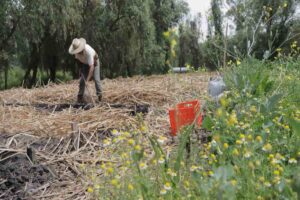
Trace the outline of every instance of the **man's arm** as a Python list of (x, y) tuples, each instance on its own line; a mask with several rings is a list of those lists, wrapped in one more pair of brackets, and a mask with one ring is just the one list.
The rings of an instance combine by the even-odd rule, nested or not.
[(89, 73), (86, 81), (90, 81), (93, 75), (94, 69), (94, 65), (89, 65)]

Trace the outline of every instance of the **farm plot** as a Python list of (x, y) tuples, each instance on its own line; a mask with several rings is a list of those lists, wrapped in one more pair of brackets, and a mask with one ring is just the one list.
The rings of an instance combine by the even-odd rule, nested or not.
[[(194, 99), (204, 100), (207, 87), (207, 81), (212, 74), (207, 73), (203, 74), (196, 73), (192, 74), (142, 77), (114, 79), (102, 81), (103, 93), (103, 101), (97, 104), (81, 105), (75, 103), (78, 86), (76, 81), (60, 85), (50, 85), (43, 87), (29, 90), (19, 88), (0, 92), (0, 173), (0, 198), (9, 199), (69, 199), (80, 199), (85, 198), (86, 188), (82, 186), (82, 173), (80, 166), (84, 164), (94, 163), (101, 163), (111, 161), (111, 150), (106, 147), (104, 141), (111, 136), (114, 129), (123, 130), (130, 130), (139, 129), (142, 121), (147, 129), (147, 134), (151, 135), (169, 137), (169, 129), (168, 109), (178, 102)], [(169, 143), (169, 148), (174, 144)], [(89, 88), (93, 88), (91, 83)]]

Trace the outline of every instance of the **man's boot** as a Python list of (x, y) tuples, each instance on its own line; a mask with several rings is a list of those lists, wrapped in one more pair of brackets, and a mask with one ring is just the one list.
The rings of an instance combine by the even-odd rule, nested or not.
[(77, 103), (81, 104), (85, 102), (84, 101), (83, 95), (78, 95), (77, 98)]

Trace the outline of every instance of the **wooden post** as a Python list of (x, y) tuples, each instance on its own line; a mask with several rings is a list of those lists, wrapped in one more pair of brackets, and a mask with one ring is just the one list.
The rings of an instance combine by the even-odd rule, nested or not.
[(71, 126), (72, 130), (73, 145), (76, 151), (77, 150), (78, 150), (80, 146), (80, 133), (78, 125), (76, 122), (72, 122)]

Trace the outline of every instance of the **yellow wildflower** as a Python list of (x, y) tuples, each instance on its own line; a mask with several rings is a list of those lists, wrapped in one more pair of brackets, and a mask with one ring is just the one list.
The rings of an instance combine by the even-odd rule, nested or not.
[(279, 184), (280, 183), (280, 179), (282, 179), (278, 176), (275, 176), (273, 180), (274, 185), (275, 184)]
[(209, 171), (208, 174), (209, 176), (213, 176), (214, 175), (213, 171)]
[(112, 185), (114, 186), (118, 186), (118, 180), (116, 179), (112, 179), (111, 182)]
[(270, 129), (268, 128), (265, 129), (266, 133), (270, 133)]
[(223, 145), (224, 149), (227, 149), (229, 147), (228, 143), (224, 143)]
[(258, 166), (262, 165), (261, 164), (261, 163), (258, 159), (256, 162), (255, 160), (255, 165)]
[(279, 160), (285, 160), (285, 159), (280, 153), (276, 153), (275, 158)]
[(110, 166), (107, 170), (108, 174), (112, 174), (114, 171), (115, 170), (111, 167)]
[(274, 170), (274, 175), (278, 176), (279, 174), (280, 176), (280, 171), (276, 170)]
[(238, 156), (239, 155), (239, 151), (235, 148), (234, 148), (232, 153), (234, 156)]
[(128, 190), (132, 190), (131, 191), (134, 189), (133, 185), (129, 183), (128, 186)]
[(161, 195), (164, 195), (168, 192), (167, 191), (166, 189), (162, 189), (160, 192)]
[(262, 143), (262, 137), (258, 135), (256, 138), (256, 141), (260, 143)]
[(194, 171), (198, 170), (198, 167), (194, 165), (192, 165), (190, 169), (191, 172), (195, 172)]
[(240, 140), (236, 140), (236, 144), (239, 145), (241, 145), (243, 142)]
[(142, 132), (146, 132), (147, 131), (147, 127), (144, 125), (143, 126), (142, 125), (140, 129)]
[(103, 163), (99, 166), (103, 169), (107, 168), (106, 167), (105, 163)]
[(142, 161), (139, 165), (140, 169), (143, 170), (147, 168), (147, 164), (143, 162)]
[(110, 145), (111, 143), (111, 139), (106, 139), (104, 140), (103, 141), (103, 146), (105, 147)]
[(271, 183), (267, 181), (268, 182), (266, 182), (263, 184), (267, 187), (271, 187)]
[(122, 153), (121, 156), (122, 159), (124, 159), (128, 158), (128, 154), (126, 153)]
[(260, 182), (264, 182), (265, 180), (266, 179), (262, 176), (260, 176), (259, 179)]
[(172, 189), (171, 184), (170, 182), (166, 182), (164, 185), (164, 189), (167, 190), (171, 190)]
[(237, 185), (237, 181), (234, 179), (230, 181), (230, 182), (232, 186), (236, 186)]
[(91, 187), (88, 187), (87, 192), (89, 193), (93, 193), (94, 191), (95, 190)]
[(261, 196), (257, 196), (257, 200), (263, 200), (265, 199)]
[(131, 139), (129, 139), (128, 142), (128, 144), (132, 146), (133, 145), (135, 144), (135, 140)]
[(214, 160), (216, 160), (216, 158), (215, 154), (211, 154), (210, 157)]
[(124, 134), (125, 137), (130, 137), (131, 135), (129, 132), (125, 131)]
[(284, 171), (283, 167), (282, 167), (279, 165), (276, 166), (278, 170), (282, 173)]
[(252, 135), (248, 135), (247, 138), (249, 141), (252, 141), (253, 138)]
[(173, 177), (177, 176), (178, 175), (169, 168), (167, 171), (167, 174)]
[(216, 142), (220, 142), (220, 135), (217, 135), (213, 136), (213, 138)]
[(112, 131), (112, 135), (116, 136), (120, 135), (120, 132), (115, 129), (113, 130)]
[(257, 112), (256, 107), (257, 106), (252, 106), (251, 105), (250, 110), (252, 113), (256, 113)]
[(189, 181), (184, 181), (184, 184), (185, 188), (189, 188), (190, 184)]
[(229, 103), (227, 99), (225, 99), (227, 98), (223, 96), (222, 98), (221, 96), (220, 103), (222, 106), (223, 107), (227, 107)]
[(288, 4), (286, 2), (283, 4), (283, 8), (287, 8)]
[(227, 123), (230, 127), (231, 126), (239, 122), (237, 120), (236, 114), (234, 111), (230, 116)]
[(158, 163), (162, 164), (165, 163), (165, 160), (163, 156), (161, 156), (158, 161)]
[(221, 117), (223, 113), (222, 109), (220, 108), (218, 108), (216, 112), (216, 116), (219, 117)]
[(240, 59), (239, 61), (238, 59), (236, 62), (237, 65), (240, 65), (241, 63)]
[(137, 151), (140, 151), (141, 150), (141, 146), (139, 145), (135, 145), (134, 149)]
[(158, 136), (160, 137), (156, 140), (161, 144), (163, 144), (167, 139), (167, 138), (163, 136)]
[(262, 150), (266, 152), (270, 152), (272, 149), (272, 145), (269, 143), (268, 143), (264, 145), (262, 149)]

